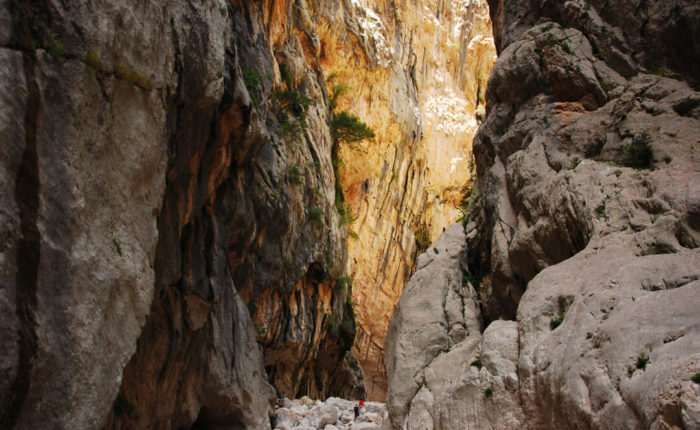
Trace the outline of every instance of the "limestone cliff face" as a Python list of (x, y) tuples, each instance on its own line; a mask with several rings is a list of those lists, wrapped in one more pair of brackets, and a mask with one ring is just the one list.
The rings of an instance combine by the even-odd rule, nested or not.
[(325, 87), (310, 15), (303, 2), (259, 2), (119, 1), (102, 0), (92, 2), (0, 1), (2, 177), (0, 327), (4, 344), (0, 359), (0, 428), (165, 428), (235, 426), (267, 429), (270, 404), (275, 395), (362, 396), (361, 372), (349, 352), (355, 329), (346, 286), (339, 284), (346, 262), (346, 237), (335, 208)]
[[(699, 162), (695, 151), (700, 138), (700, 95), (696, 90), (697, 45), (672, 42), (695, 33), (700, 23), (699, 8), (692, 2), (602, 2), (509, 2), (491, 1), (491, 11), (500, 55), (487, 86), (487, 115), (475, 138), (474, 151), (478, 176), (466, 228), (468, 265), (461, 290), (441, 277), (424, 273), (401, 300), (387, 339), (387, 370), (404, 375), (389, 382), (388, 408), (394, 428), (446, 429), (468, 421), (476, 428), (690, 429), (700, 426), (700, 392), (694, 377), (700, 369), (700, 318), (696, 310), (700, 300)], [(486, 324), (482, 335), (455, 341), (448, 330), (457, 295), (463, 297), (462, 313), (480, 315)], [(413, 309), (441, 335), (428, 337), (416, 332), (412, 313), (401, 309)], [(429, 316), (419, 312), (436, 292), (451, 289), (460, 294), (448, 294)], [(415, 335), (426, 347), (413, 352), (407, 339)], [(435, 264), (432, 274), (443, 272), (445, 267)]]
[(421, 249), (415, 238), (422, 234), (422, 242), (428, 242), (460, 216), (459, 208), (471, 171), (461, 168), (471, 156), (471, 141), (477, 125), (477, 111), (483, 111), (486, 79), (496, 58), (486, 1), (423, 1), (371, 1), (318, 2), (315, 18), (321, 47), (320, 59), (325, 75), (333, 79), (329, 86), (340, 84), (350, 87), (346, 96), (339, 99), (339, 109), (353, 112), (376, 131), (376, 139), (359, 144), (342, 146), (340, 152), (340, 174), (344, 193), (357, 220), (348, 227), (352, 232), (348, 244), (348, 273), (354, 278), (353, 296), (356, 306), (358, 333), (354, 348), (362, 364), (369, 396), (383, 401), (387, 387), (383, 364), (385, 335), (392, 312), (402, 290), (414, 269), (415, 260)]

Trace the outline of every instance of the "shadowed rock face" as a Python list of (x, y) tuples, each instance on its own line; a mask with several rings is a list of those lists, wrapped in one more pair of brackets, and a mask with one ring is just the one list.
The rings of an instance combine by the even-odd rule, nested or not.
[[(432, 296), (452, 285), (437, 274), (445, 270), (439, 265), (427, 266), (409, 282), (392, 321), (387, 343), (387, 369), (405, 376), (390, 380), (387, 405), (394, 428), (448, 429), (460, 422), (473, 422), (473, 428), (533, 428), (635, 429), (696, 428), (700, 423), (700, 397), (692, 377), (700, 370), (700, 298), (700, 226), (698, 222), (700, 114), (700, 95), (695, 90), (697, 46), (670, 43), (685, 34), (686, 19), (698, 28), (697, 6), (689, 2), (565, 2), (495, 2), (490, 2), (500, 56), (488, 81), (486, 118), (475, 137), (474, 150), (478, 175), (465, 232), (469, 265), (465, 281), (478, 288), (473, 302), (486, 323), (483, 335), (452, 344), (446, 336), (420, 336), (414, 320), (426, 313), (404, 311), (435, 300)], [(439, 322), (452, 306), (449, 299), (435, 302), (437, 310), (428, 316)], [(658, 49), (660, 39), (669, 43), (666, 51)], [(428, 341), (429, 347), (412, 350)]]
[[(0, 428), (21, 428), (161, 428), (237, 426), (249, 428), (269, 428), (268, 410), (274, 394), (362, 397), (362, 374), (349, 351), (354, 338), (354, 323), (347, 290), (336, 285), (346, 263), (345, 231), (337, 227), (324, 82), (316, 61), (303, 48), (296, 31), (304, 32), (308, 17), (291, 3), (236, 1), (224, 4), (183, 2), (104, 2), (75, 3), (0, 1), (2, 173), (0, 288), (1, 332), (7, 346), (0, 356)], [(284, 106), (272, 92), (279, 89), (295, 90), (311, 99), (307, 106)], [(304, 115), (305, 129), (286, 133), (283, 120)], [(281, 78), (280, 67), (284, 64), (293, 79)]]

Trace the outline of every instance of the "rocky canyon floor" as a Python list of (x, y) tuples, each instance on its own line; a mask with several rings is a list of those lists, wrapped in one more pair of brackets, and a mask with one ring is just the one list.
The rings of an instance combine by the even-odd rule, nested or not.
[(329, 398), (324, 401), (312, 400), (305, 396), (300, 399), (290, 400), (286, 398), (279, 399), (272, 420), (274, 430), (387, 430), (391, 428), (388, 418), (388, 412), (384, 403), (372, 402), (366, 402), (359, 410), (359, 415), (355, 417), (354, 408), (359, 403), (334, 397)]

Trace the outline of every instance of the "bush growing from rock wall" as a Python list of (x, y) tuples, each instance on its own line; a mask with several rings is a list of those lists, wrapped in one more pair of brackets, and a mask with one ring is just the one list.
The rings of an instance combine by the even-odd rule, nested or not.
[(482, 361), (480, 356), (478, 357), (477, 357), (471, 362), (471, 366), (475, 366), (476, 367), (480, 370), (482, 367)]
[(645, 370), (647, 365), (649, 362), (649, 357), (643, 354), (637, 358), (636, 367), (638, 369)]
[(310, 209), (309, 210), (309, 217), (311, 221), (315, 223), (319, 227), (323, 225), (323, 209), (320, 207), (314, 207)]
[(358, 118), (354, 115), (346, 111), (342, 111), (333, 115), (331, 122), (331, 131), (334, 142), (342, 142), (349, 143), (358, 142), (367, 139), (373, 139), (375, 135), (374, 131)]
[(426, 225), (422, 223), (414, 232), (414, 234), (418, 248), (419, 253), (423, 252), (429, 247), (430, 243), (430, 239), (428, 231)]
[(622, 164), (626, 166), (638, 169), (647, 169), (650, 167), (653, 157), (651, 146), (651, 138), (649, 134), (644, 132), (634, 136), (632, 143), (623, 146), (623, 157)]
[(550, 321), (550, 328), (553, 330), (557, 328), (557, 327), (561, 325), (564, 319), (564, 315), (559, 315), (561, 316), (553, 317)]

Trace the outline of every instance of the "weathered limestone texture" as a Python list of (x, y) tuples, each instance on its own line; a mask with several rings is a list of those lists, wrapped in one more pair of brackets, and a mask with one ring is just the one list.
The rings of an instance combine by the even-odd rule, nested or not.
[(385, 336), (393, 309), (414, 268), (418, 253), (460, 216), (459, 207), (465, 192), (463, 187), (473, 172), (458, 168), (471, 158), (471, 144), (477, 125), (477, 115), (483, 114), (486, 81), (495, 60), (495, 50), (486, 0), (466, 1), (419, 0), (381, 1), (354, 0), (339, 2), (314, 2), (321, 61), (330, 91), (334, 85), (346, 85), (349, 91), (338, 100), (338, 110), (349, 110), (371, 126), (377, 134), (373, 141), (341, 146), (338, 163), (344, 194), (357, 220), (348, 227), (353, 233), (348, 242), (348, 273), (354, 278), (353, 295), (357, 311), (358, 333), (354, 347), (364, 370), (369, 398), (384, 401), (386, 389), (383, 361)]
[(308, 50), (306, 35), (314, 36), (305, 2), (90, 1), (74, 2), (0, 0), (0, 167), (2, 198), (0, 205), (0, 329), (4, 343), (0, 358), (0, 427), (9, 428), (269, 428), (274, 396), (364, 396), (362, 373), (352, 352), (355, 328), (347, 286), (336, 281), (343, 278), (346, 261), (346, 235), (335, 209), (325, 84), (316, 53)]
[(476, 303), (487, 326), (480, 347), (482, 372), (497, 362), (504, 386), (490, 382), (491, 392), (478, 396), (465, 392), (448, 397), (454, 402), (443, 412), (435, 393), (450, 392), (474, 370), (474, 346), (446, 365), (444, 373), (429, 371), (442, 359), (448, 361), (455, 348), (433, 360), (439, 346), (418, 348), (427, 338), (405, 327), (423, 327), (421, 312), (403, 312), (403, 302), (429, 302), (439, 290), (439, 271), (410, 281), (394, 317), (387, 341), (387, 372), (405, 372), (389, 382), (388, 410), (394, 428), (468, 428), (695, 429), (700, 425), (700, 386), (691, 379), (700, 371), (700, 164), (696, 151), (700, 141), (700, 95), (697, 91), (698, 44), (677, 41), (695, 36), (700, 26), (700, 9), (692, 2), (624, 2), (582, 1), (504, 2), (490, 1), (499, 58), (487, 85), (487, 115), (474, 141), (477, 176), (466, 227), (469, 266), (464, 279), (477, 288)]
[(482, 315), (478, 305), (477, 292), (462, 274), (466, 267), (465, 238), (462, 225), (454, 224), (419, 258), (417, 270), (405, 288), (392, 319), (387, 337), (388, 408), (392, 424), (396, 429), (519, 428), (523, 420), (518, 397), (519, 380), (516, 371), (518, 355), (518, 333), (516, 323), (511, 321), (494, 321), (484, 332)]

